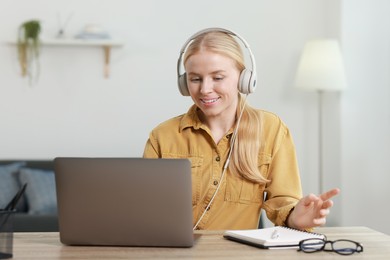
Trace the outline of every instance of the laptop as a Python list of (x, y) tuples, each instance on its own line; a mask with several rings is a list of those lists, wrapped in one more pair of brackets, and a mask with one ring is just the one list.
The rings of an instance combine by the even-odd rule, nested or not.
[(192, 247), (194, 240), (192, 226), (191, 162), (187, 159), (157, 159), (135, 158), (70, 158), (60, 157), (54, 159), (59, 225), (60, 241), (67, 245), (131, 246), (168, 247)]

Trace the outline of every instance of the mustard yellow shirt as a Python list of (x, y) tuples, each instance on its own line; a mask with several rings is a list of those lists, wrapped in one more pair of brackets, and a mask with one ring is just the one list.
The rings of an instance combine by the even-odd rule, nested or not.
[[(216, 230), (235, 229), (252, 229), (257, 228), (261, 209), (265, 210), (269, 219), (276, 225), (285, 225), (286, 217), (302, 196), (301, 185), (294, 144), (288, 128), (277, 115), (259, 109), (263, 123), (262, 136), (263, 147), (259, 150), (259, 167), (261, 172), (270, 182), (262, 185), (250, 182), (227, 170), (219, 191), (213, 203), (200, 223), (197, 229), (212, 229)], [(144, 150), (144, 158), (189, 158), (192, 165), (192, 192), (193, 224), (197, 222), (214, 193), (222, 174), (223, 166), (227, 158), (232, 129), (216, 144), (213, 140), (210, 130), (198, 119), (195, 104), (187, 113), (168, 120), (157, 126), (150, 134)]]

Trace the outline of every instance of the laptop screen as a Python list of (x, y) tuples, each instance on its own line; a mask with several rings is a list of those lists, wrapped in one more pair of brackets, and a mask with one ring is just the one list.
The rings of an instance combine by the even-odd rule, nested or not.
[(193, 245), (191, 187), (191, 165), (188, 159), (157, 159), (135, 158), (62, 158), (54, 159), (58, 206), (60, 238), (62, 243), (70, 245), (94, 245), (188, 247)]

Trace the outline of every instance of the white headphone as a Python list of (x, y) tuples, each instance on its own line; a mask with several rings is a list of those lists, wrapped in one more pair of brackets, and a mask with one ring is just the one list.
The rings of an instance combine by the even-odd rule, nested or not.
[(251, 63), (251, 69), (245, 69), (241, 72), (238, 85), (238, 89), (240, 93), (245, 94), (253, 93), (256, 88), (257, 79), (256, 70), (256, 66), (254, 57), (248, 43), (242, 37), (235, 33), (229, 30), (221, 28), (207, 28), (196, 33), (189, 38), (185, 43), (180, 52), (180, 55), (178, 59), (177, 65), (178, 85), (180, 93), (184, 96), (190, 96), (187, 84), (186, 73), (181, 71), (182, 63), (182, 59), (184, 54), (190, 43), (193, 40), (200, 35), (205, 33), (214, 31), (227, 33), (239, 39), (244, 45), (248, 51)]

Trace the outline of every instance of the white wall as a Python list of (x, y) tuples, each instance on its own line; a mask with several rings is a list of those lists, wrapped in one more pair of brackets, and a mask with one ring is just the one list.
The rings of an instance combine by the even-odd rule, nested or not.
[[(2, 4), (0, 19), (0, 109), (0, 158), (51, 158), (58, 156), (141, 156), (149, 131), (158, 123), (168, 118), (186, 111), (192, 102), (189, 98), (181, 97), (176, 87), (176, 63), (180, 49), (187, 38), (199, 29), (216, 26), (225, 27), (237, 32), (248, 41), (256, 58), (260, 86), (257, 92), (248, 98), (253, 106), (276, 112), (288, 124), (294, 137), (301, 170), (304, 193), (318, 192), (318, 135), (317, 101), (315, 93), (304, 92), (291, 88), (300, 53), (305, 42), (314, 37), (337, 37), (340, 33), (340, 0), (242, 0), (189, 1), (169, 0), (164, 1), (152, 0), (139, 1), (119, 0), (114, 1), (70, 0), (4, 0)], [(43, 22), (44, 36), (52, 37), (56, 34), (58, 11), (64, 20), (73, 11), (73, 17), (66, 30), (69, 36), (76, 35), (86, 23), (99, 23), (109, 30), (114, 37), (125, 41), (125, 46), (112, 50), (111, 65), (111, 76), (108, 80), (103, 77), (103, 51), (96, 47), (63, 47), (43, 46), (41, 56), (41, 75), (36, 85), (29, 86), (27, 80), (20, 77), (15, 46), (5, 43), (16, 38), (16, 27), (24, 21), (33, 18), (38, 18)], [(326, 128), (326, 188), (340, 186), (340, 141), (339, 118), (340, 96), (328, 95), (326, 116), (336, 128)], [(341, 200), (337, 197), (336, 206), (329, 220), (330, 225), (340, 225)], [(348, 199), (347, 193), (343, 198)]]
[[(290, 89), (300, 51), (307, 38), (323, 34), (324, 28), (324, 19), (322, 15), (322, 1), (301, 0), (292, 2), (284, 0), (272, 1), (199, 1), (191, 7), (191, 1), (185, 6), (179, 1), (135, 1), (119, 0), (114, 2), (105, 0), (99, 2), (91, 1), (7, 0), (3, 5), (0, 25), (2, 33), (0, 37), (1, 100), (0, 115), (2, 119), (0, 158), (49, 158), (60, 155), (101, 156), (140, 156), (149, 130), (158, 123), (170, 117), (186, 111), (191, 102), (189, 98), (181, 97), (176, 88), (176, 62), (179, 50), (189, 35), (202, 28), (212, 26), (222, 26), (239, 32), (250, 44), (257, 60), (260, 88), (251, 98), (253, 105), (274, 111), (286, 120), (295, 135), (299, 153), (303, 156), (310, 148), (303, 138), (309, 132), (302, 103), (312, 96)], [(44, 46), (41, 55), (41, 74), (38, 84), (30, 88), (26, 79), (20, 77), (15, 47), (4, 42), (16, 38), (17, 25), (28, 19), (38, 18), (43, 22), (43, 36), (50, 37), (56, 34), (58, 11), (63, 18), (74, 12), (66, 32), (71, 36), (79, 32), (86, 23), (100, 23), (110, 30), (114, 36), (125, 41), (125, 47), (112, 50), (111, 79), (103, 79), (103, 56), (100, 48), (80, 47), (62, 47)], [(302, 164), (304, 171), (313, 167)]]
[(364, 225), (381, 231), (390, 234), (390, 225), (388, 220), (390, 213), (388, 202), (390, 195), (389, 185), (390, 181), (390, 86), (390, 35), (389, 31), (390, 17), (390, 2), (386, 0), (371, 1), (367, 0), (345, 0), (343, 3), (342, 36), (350, 87), (344, 93), (342, 103), (342, 157), (343, 209), (342, 213), (343, 217), (342, 225)]

